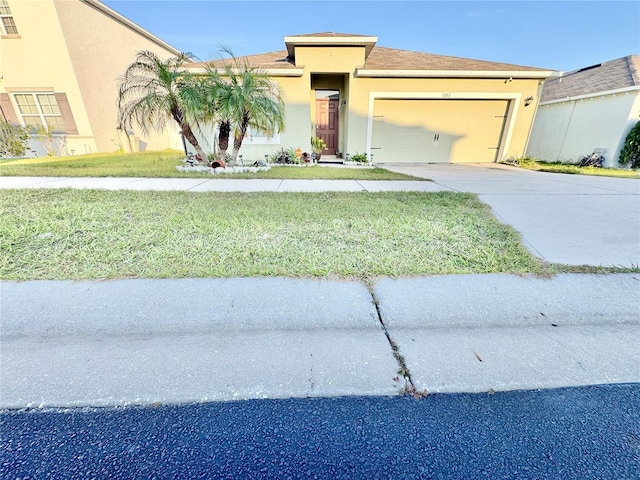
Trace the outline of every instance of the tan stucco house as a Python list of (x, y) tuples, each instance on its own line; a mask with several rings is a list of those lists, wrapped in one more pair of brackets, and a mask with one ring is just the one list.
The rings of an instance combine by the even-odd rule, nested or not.
[(574, 163), (595, 150), (601, 151), (605, 159), (604, 167), (619, 167), (619, 155), (629, 131), (640, 119), (640, 55), (631, 55), (621, 58), (600, 63), (564, 73), (546, 81), (541, 96), (541, 101), (534, 124), (527, 152), (530, 155), (549, 162), (558, 161)]
[[(163, 58), (179, 54), (177, 50), (98, 1), (93, 0), (0, 0), (0, 101), (1, 115), (5, 120), (27, 126), (50, 125), (54, 128), (58, 154), (78, 154), (124, 150), (181, 148), (180, 138), (175, 129), (159, 134), (144, 136), (138, 131), (123, 132), (117, 129), (117, 78), (133, 60), (138, 50), (150, 50)], [(33, 149), (39, 149), (38, 142), (32, 142)]]
[(271, 138), (249, 133), (240, 152), (247, 159), (260, 159), (266, 153), (289, 147), (310, 151), (310, 136), (322, 137), (328, 146), (322, 156), (361, 153), (373, 154), (375, 163), (411, 162), (496, 162), (505, 157), (523, 155), (526, 149), (543, 82), (552, 72), (544, 69), (386, 48), (377, 45), (377, 37), (327, 32), (284, 37), (285, 50), (237, 58), (238, 62), (261, 68), (278, 83), (286, 101), (286, 131)]

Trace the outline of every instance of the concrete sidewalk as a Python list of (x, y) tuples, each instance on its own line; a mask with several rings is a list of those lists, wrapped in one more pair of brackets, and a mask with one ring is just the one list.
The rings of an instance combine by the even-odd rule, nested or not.
[(361, 180), (313, 180), (247, 179), (203, 178), (143, 178), (121, 177), (0, 177), (0, 189), (15, 188), (66, 188), (146, 191), (151, 190), (167, 191), (172, 190), (198, 192), (218, 191), (225, 192), (309, 192), (342, 191), (354, 192), (363, 191), (377, 192), (382, 191), (413, 191), (426, 192), (451, 190), (447, 187), (428, 181), (421, 180), (411, 181)]
[(273, 278), (153, 280), (1, 282), (0, 408), (51, 406), (94, 406), (191, 402), (236, 399), (354, 395), (395, 395), (406, 389), (433, 392), (476, 392), (640, 381), (640, 322), (639, 275), (562, 275), (549, 279), (503, 275), (467, 275), (381, 280), (371, 289), (358, 282)]

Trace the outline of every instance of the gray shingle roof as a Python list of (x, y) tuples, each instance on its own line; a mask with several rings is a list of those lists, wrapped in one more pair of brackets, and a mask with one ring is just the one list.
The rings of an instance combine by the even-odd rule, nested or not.
[(640, 56), (635, 55), (628, 56), (566, 73), (560, 77), (549, 79), (545, 82), (541, 97), (541, 102), (545, 102), (592, 94), (631, 87), (640, 86)]
[(365, 61), (364, 69), (377, 70), (427, 70), (436, 71), (440, 70), (453, 71), (471, 71), (475, 70), (484, 71), (545, 71), (543, 69), (496, 62), (441, 55), (375, 46)]
[[(261, 54), (244, 56), (236, 58), (237, 63), (241, 66), (247, 65), (251, 67), (257, 67), (263, 69), (292, 69), (296, 68), (292, 61), (286, 56), (288, 55), (287, 50), (278, 50), (280, 51), (269, 52)], [(202, 67), (207, 63), (212, 66), (223, 67), (226, 65), (234, 65), (234, 61), (231, 59), (223, 59), (207, 62), (201, 62), (189, 65), (193, 67)]]
[[(528, 71), (534, 72), (547, 70), (538, 68), (502, 63), (441, 55), (375, 46), (365, 61), (364, 69), (379, 70), (414, 70), (447, 71)], [(238, 57), (239, 65), (248, 65), (265, 69), (287, 69), (296, 68), (291, 59), (287, 57), (287, 50), (282, 50), (268, 53)], [(228, 60), (218, 60), (210, 63), (215, 66), (221, 66), (229, 62)], [(192, 66), (201, 66), (201, 62)]]

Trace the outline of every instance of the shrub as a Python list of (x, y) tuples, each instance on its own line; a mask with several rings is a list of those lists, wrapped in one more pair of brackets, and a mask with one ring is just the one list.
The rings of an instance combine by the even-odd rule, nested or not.
[(366, 163), (368, 162), (368, 158), (366, 153), (356, 153), (350, 157), (350, 160), (357, 163)]
[(42, 126), (37, 127), (35, 131), (35, 137), (43, 146), (45, 150), (47, 156), (51, 157), (56, 155), (56, 151), (54, 147), (54, 135), (53, 137), (54, 130), (51, 125), (46, 126)]
[(269, 163), (279, 163), (280, 156), (285, 156), (289, 158), (287, 163), (294, 164), (299, 164), (301, 160), (296, 156), (296, 148), (291, 147), (286, 149), (282, 148), (281, 150), (274, 152), (269, 155)]
[(27, 150), (27, 142), (29, 138), (28, 131), (23, 127), (19, 125), (14, 125), (4, 121), (0, 121), (0, 156), (5, 157), (23, 157)]
[(639, 120), (626, 137), (625, 143), (619, 157), (619, 162), (621, 165), (625, 165), (629, 164), (632, 169), (640, 168), (640, 122)]
[(222, 158), (223, 156), (221, 152), (217, 151), (213, 152), (211, 152), (207, 154), (207, 160), (210, 162), (218, 161), (218, 162), (222, 159), (223, 159), (225, 164), (230, 164), (232, 160), (232, 155), (228, 153), (224, 153), (224, 158)]

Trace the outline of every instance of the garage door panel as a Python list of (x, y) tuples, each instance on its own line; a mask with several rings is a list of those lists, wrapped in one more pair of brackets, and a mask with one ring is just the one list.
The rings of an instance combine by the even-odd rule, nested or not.
[(427, 100), (405, 99), (376, 99), (374, 105), (374, 118), (372, 136), (372, 152), (377, 162), (493, 162), (496, 158), (504, 127), (509, 102), (505, 100)]
[(415, 148), (423, 147), (429, 143), (429, 136), (433, 137), (433, 132), (429, 135), (424, 132), (412, 130), (404, 132), (402, 131), (383, 131), (385, 130), (378, 131), (374, 129), (374, 134), (378, 140), (375, 146), (379, 148), (404, 148), (408, 147)]

